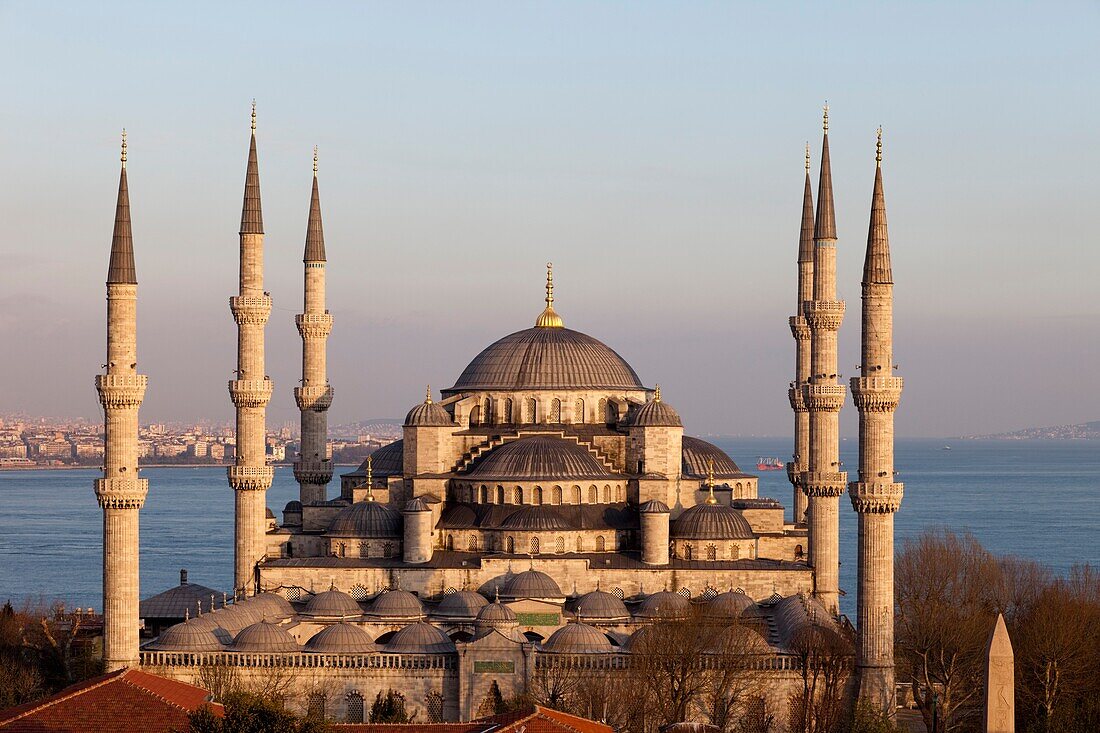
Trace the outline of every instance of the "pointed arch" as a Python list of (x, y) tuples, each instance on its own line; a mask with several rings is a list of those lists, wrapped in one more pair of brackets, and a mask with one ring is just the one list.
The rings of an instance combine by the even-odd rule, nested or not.
[(549, 422), (554, 423), (560, 423), (561, 421), (562, 404), (560, 399), (554, 398), (551, 403), (550, 411)]
[(573, 423), (582, 423), (586, 422), (585, 409), (585, 403), (583, 399), (579, 398), (575, 401)]

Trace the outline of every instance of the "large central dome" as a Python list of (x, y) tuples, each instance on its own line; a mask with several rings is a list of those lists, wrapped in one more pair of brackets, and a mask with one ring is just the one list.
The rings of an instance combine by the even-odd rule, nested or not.
[(453, 386), (444, 392), (540, 389), (614, 389), (637, 390), (645, 389), (632, 367), (612, 349), (595, 338), (567, 328), (537, 326), (508, 335), (487, 347), (470, 362)]

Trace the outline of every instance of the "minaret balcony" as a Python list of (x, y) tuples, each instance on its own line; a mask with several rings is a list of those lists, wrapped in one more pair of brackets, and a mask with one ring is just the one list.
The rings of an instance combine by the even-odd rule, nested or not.
[(272, 297), (264, 295), (265, 296), (234, 296), (230, 298), (231, 311), (238, 325), (263, 325), (267, 323), (272, 309)]
[(797, 413), (807, 412), (808, 408), (804, 396), (803, 387), (791, 387), (788, 391), (789, 400), (793, 410)]
[(860, 513), (893, 513), (899, 509), (903, 496), (904, 484), (881, 481), (866, 482), (861, 481), (850, 483), (848, 489), (854, 510)]
[(829, 384), (806, 384), (802, 386), (803, 392), (803, 398), (809, 410), (829, 412), (839, 412), (843, 406), (846, 395), (846, 389), (843, 385)]
[(903, 387), (903, 378), (890, 376), (878, 376), (874, 377), (852, 377), (850, 382), (854, 403), (861, 412), (891, 412), (895, 410), (898, 404)]
[(798, 315), (789, 317), (789, 323), (792, 334), (796, 340), (803, 341), (811, 340), (811, 330), (805, 316)]
[(805, 465), (799, 462), (792, 461), (785, 464), (786, 471), (789, 482), (796, 486), (801, 486), (805, 469)]
[(333, 460), (315, 461), (304, 461), (298, 460), (293, 465), (294, 478), (301, 484), (322, 485), (330, 483), (334, 470)]
[(803, 302), (803, 313), (812, 331), (838, 331), (843, 321), (846, 306), (844, 301), (836, 300), (812, 300)]
[(273, 382), (269, 379), (261, 380), (232, 380), (228, 382), (231, 398), (235, 406), (239, 408), (258, 408), (266, 406), (270, 400), (273, 390)]
[(294, 394), (295, 400), (300, 410), (311, 410), (317, 412), (325, 412), (331, 407), (334, 391), (330, 385), (320, 386), (294, 387)]
[(327, 313), (306, 313), (295, 315), (295, 323), (302, 338), (309, 339), (325, 338), (330, 334), (333, 323), (333, 315)]
[(235, 465), (227, 467), (227, 475), (231, 488), (238, 491), (265, 491), (270, 487), (273, 480), (274, 470), (273, 466), (239, 466)]
[(104, 374), (96, 376), (95, 382), (102, 406), (106, 409), (114, 409), (135, 408), (141, 405), (147, 385), (148, 376), (139, 374)]
[(846, 472), (834, 472), (806, 471), (802, 473), (801, 486), (804, 493), (809, 497), (838, 497), (843, 494), (848, 485)]
[(142, 509), (148, 490), (148, 480), (140, 478), (130, 478), (115, 477), (95, 479), (94, 489), (100, 506), (105, 509)]

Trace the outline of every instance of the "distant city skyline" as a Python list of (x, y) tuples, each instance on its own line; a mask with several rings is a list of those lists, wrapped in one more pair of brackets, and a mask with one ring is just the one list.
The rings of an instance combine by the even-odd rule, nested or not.
[[(0, 5), (0, 53), (9, 72), (0, 131), (12, 144), (0, 148), (4, 268), (0, 269), (0, 337), (6, 345), (4, 411), (88, 417), (100, 415), (91, 376), (103, 362), (103, 294), (117, 182), (118, 133), (128, 128), (130, 189), (139, 290), (139, 361), (150, 380), (140, 422), (232, 421), (226, 386), (235, 365), (235, 329), (227, 304), (235, 286), (250, 101), (258, 99), (260, 177), (264, 200), (267, 287), (274, 297), (266, 359), (276, 390), (267, 414), (269, 427), (298, 419), (291, 391), (300, 376), (301, 265), (314, 143), (318, 145), (334, 328), (329, 344), (333, 424), (406, 414), (429, 382), (437, 393), (489, 342), (532, 325), (542, 306), (543, 264), (555, 261), (556, 306), (567, 326), (595, 336), (619, 352), (700, 433), (779, 436), (793, 429), (786, 389), (795, 368), (787, 317), (793, 313), (804, 141), (810, 140), (816, 193), (821, 104), (827, 97), (839, 239), (839, 294), (849, 305), (841, 335), (841, 370), (850, 377), (859, 359), (859, 287), (874, 169), (874, 128), (885, 126), (884, 172), (896, 288), (895, 354), (907, 383), (896, 423), (899, 436), (949, 436), (1081, 423), (1100, 418), (1100, 396), (1087, 389), (1100, 357), (1100, 307), (1094, 295), (1100, 252), (1090, 244), (1093, 187), (1100, 153), (1092, 128), (1100, 103), (1086, 92), (1100, 57), (1094, 43), (1100, 9), (1085, 3), (887, 7), (611, 5), (343, 6), (264, 13), (206, 3), (183, 10), (124, 3), (105, 7)], [(850, 400), (840, 416), (845, 435), (855, 434), (856, 411)]]

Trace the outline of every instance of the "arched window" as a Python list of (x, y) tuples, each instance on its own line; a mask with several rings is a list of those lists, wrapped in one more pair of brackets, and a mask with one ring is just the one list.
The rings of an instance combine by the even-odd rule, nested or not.
[(574, 412), (573, 423), (585, 423), (585, 404), (583, 399), (577, 399), (574, 408)]
[(483, 409), (482, 413), (485, 424), (492, 424), (493, 420), (493, 402), (492, 398), (486, 398), (483, 403)]
[(607, 401), (606, 399), (600, 399), (598, 403), (598, 419), (603, 420), (606, 424), (608, 412)]
[(452, 534), (448, 534), (446, 540), (446, 550), (450, 551), (454, 551), (454, 537)]
[(552, 505), (561, 505), (563, 500), (563, 494), (561, 486), (554, 486), (552, 493)]
[(481, 409), (480, 405), (476, 405), (472, 407), (470, 413), (469, 424), (472, 426), (480, 424), (481, 420)]
[(525, 422), (531, 424), (536, 423), (538, 418), (537, 409), (537, 400), (534, 398), (530, 398), (526, 400), (526, 417)]
[(556, 552), (559, 554), (563, 554), (565, 551), (565, 540), (563, 536), (559, 536), (556, 541)]
[(529, 549), (530, 554), (539, 554), (540, 550), (540, 545), (538, 536), (533, 536), (530, 538)]
[(496, 504), (504, 504), (504, 487), (499, 485), (496, 488)]
[(596, 536), (595, 546), (596, 552), (605, 552), (605, 540), (603, 536)]
[(736, 544), (732, 544), (730, 549), (730, 553), (731, 559), (735, 560), (739, 559), (740, 555), (740, 548)]
[(561, 423), (561, 400), (556, 398), (551, 401), (551, 409), (549, 422), (556, 423)]
[(613, 425), (618, 422), (619, 416), (619, 407), (614, 401), (608, 401), (606, 405), (606, 422)]
[(623, 502), (623, 487), (620, 485), (616, 485), (616, 502)]
[(610, 503), (611, 499), (611, 491), (609, 485), (605, 485), (603, 488), (603, 503)]
[(533, 499), (533, 503), (540, 506), (543, 502), (543, 488), (536, 486), (534, 489)]
[(577, 505), (581, 504), (581, 487), (577, 486), (572, 486), (572, 504)]
[(794, 556), (797, 561), (804, 558), (804, 552), (803, 545), (799, 544), (794, 547)]
[(339, 556), (342, 557), (346, 557), (346, 546), (343, 542), (339, 546)]
[(513, 403), (511, 397), (504, 400), (502, 422), (510, 425), (513, 421)]
[(582, 538), (579, 534), (576, 539), (576, 552), (583, 552), (583, 543)]
[(439, 693), (434, 691), (427, 694), (425, 700), (425, 704), (429, 723), (439, 723), (443, 722), (443, 696)]
[(478, 549), (478, 538), (476, 534), (470, 534), (468, 542), (468, 550), (475, 553)]
[(707, 555), (707, 559), (711, 561), (717, 560), (717, 549), (715, 545), (711, 544), (706, 547)]
[(588, 503), (591, 504), (596, 504), (598, 501), (598, 490), (596, 486), (590, 486), (589, 490)]
[(307, 712), (307, 717), (317, 720), (324, 720), (327, 697), (323, 692), (315, 692), (308, 695)]
[(686, 560), (693, 560), (693, 549), (692, 545), (688, 544), (684, 546), (684, 556)]
[(293, 545), (289, 541), (286, 545), (286, 555), (289, 559), (294, 557), (293, 550)]
[(484, 504), (488, 502), (488, 486), (482, 485), (479, 490), (480, 503)]
[(359, 555), (361, 558), (365, 558), (369, 557), (370, 546), (370, 542), (359, 542)]
[(523, 491), (522, 487), (517, 486), (514, 490), (513, 495), (513, 503), (517, 505), (523, 505)]
[(383, 556), (388, 557), (392, 556), (393, 552), (393, 545), (389, 542), (385, 542), (383, 545)]
[(508, 536), (506, 540), (506, 550), (508, 554), (514, 554), (515, 550), (515, 544), (513, 536)]
[(346, 722), (351, 723), (364, 723), (364, 697), (357, 691), (351, 691), (345, 696), (346, 704)]

